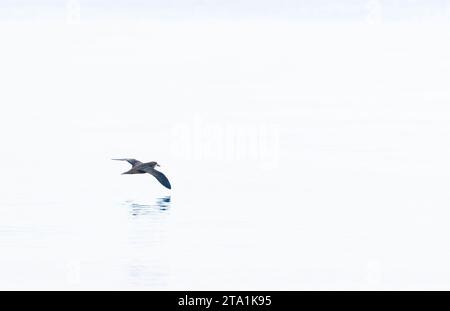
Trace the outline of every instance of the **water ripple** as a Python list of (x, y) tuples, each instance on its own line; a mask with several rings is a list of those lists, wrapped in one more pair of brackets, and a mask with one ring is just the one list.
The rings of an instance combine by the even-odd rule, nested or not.
[(137, 203), (132, 200), (128, 200), (122, 203), (130, 208), (130, 215), (136, 217), (148, 215), (153, 215), (167, 211), (170, 209), (171, 201), (171, 196), (164, 196), (166, 197), (157, 198), (154, 204), (147, 204)]

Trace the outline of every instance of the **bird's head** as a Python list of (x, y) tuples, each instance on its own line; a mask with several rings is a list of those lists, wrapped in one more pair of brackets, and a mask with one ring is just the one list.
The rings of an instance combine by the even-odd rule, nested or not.
[(152, 166), (151, 167), (155, 168), (153, 167), (157, 166), (160, 166), (157, 162), (153, 161), (148, 163)]

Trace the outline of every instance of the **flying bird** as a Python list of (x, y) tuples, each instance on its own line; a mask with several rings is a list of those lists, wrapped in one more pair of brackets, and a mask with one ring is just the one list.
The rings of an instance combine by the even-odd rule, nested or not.
[(123, 158), (125, 159), (113, 159), (111, 160), (126, 161), (132, 165), (132, 167), (130, 170), (123, 173), (121, 174), (141, 174), (148, 173), (152, 175), (165, 187), (171, 190), (171, 186), (169, 181), (167, 177), (161, 172), (155, 169), (155, 166), (160, 166), (157, 162), (153, 162), (143, 163), (135, 159), (127, 158)]

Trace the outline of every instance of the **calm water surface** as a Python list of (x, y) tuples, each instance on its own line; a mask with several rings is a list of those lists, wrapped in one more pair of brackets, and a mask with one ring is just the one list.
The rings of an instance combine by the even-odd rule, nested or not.
[[(278, 22), (154, 22), (133, 24), (82, 23), (78, 25), (0, 25), (3, 43), (0, 52), (0, 101), (5, 108), (0, 115), (0, 139), (2, 146), (0, 166), (0, 289), (111, 289), (236, 290), (393, 289), (450, 289), (450, 252), (448, 248), (450, 205), (450, 113), (449, 104), (450, 51), (448, 25), (387, 23), (379, 25)], [(142, 161), (158, 161), (174, 187), (169, 192), (150, 175), (124, 176), (129, 166), (110, 159), (132, 156)]]

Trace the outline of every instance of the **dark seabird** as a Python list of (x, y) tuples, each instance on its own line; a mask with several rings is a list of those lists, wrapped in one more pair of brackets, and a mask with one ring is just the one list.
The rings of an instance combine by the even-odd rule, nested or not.
[(160, 166), (157, 162), (153, 162), (143, 163), (135, 159), (126, 158), (122, 159), (112, 159), (114, 160), (125, 161), (129, 162), (132, 166), (132, 168), (128, 171), (121, 174), (141, 174), (148, 173), (152, 175), (164, 186), (169, 189), (171, 189), (171, 186), (169, 181), (165, 175), (159, 171), (154, 168), (156, 166)]

